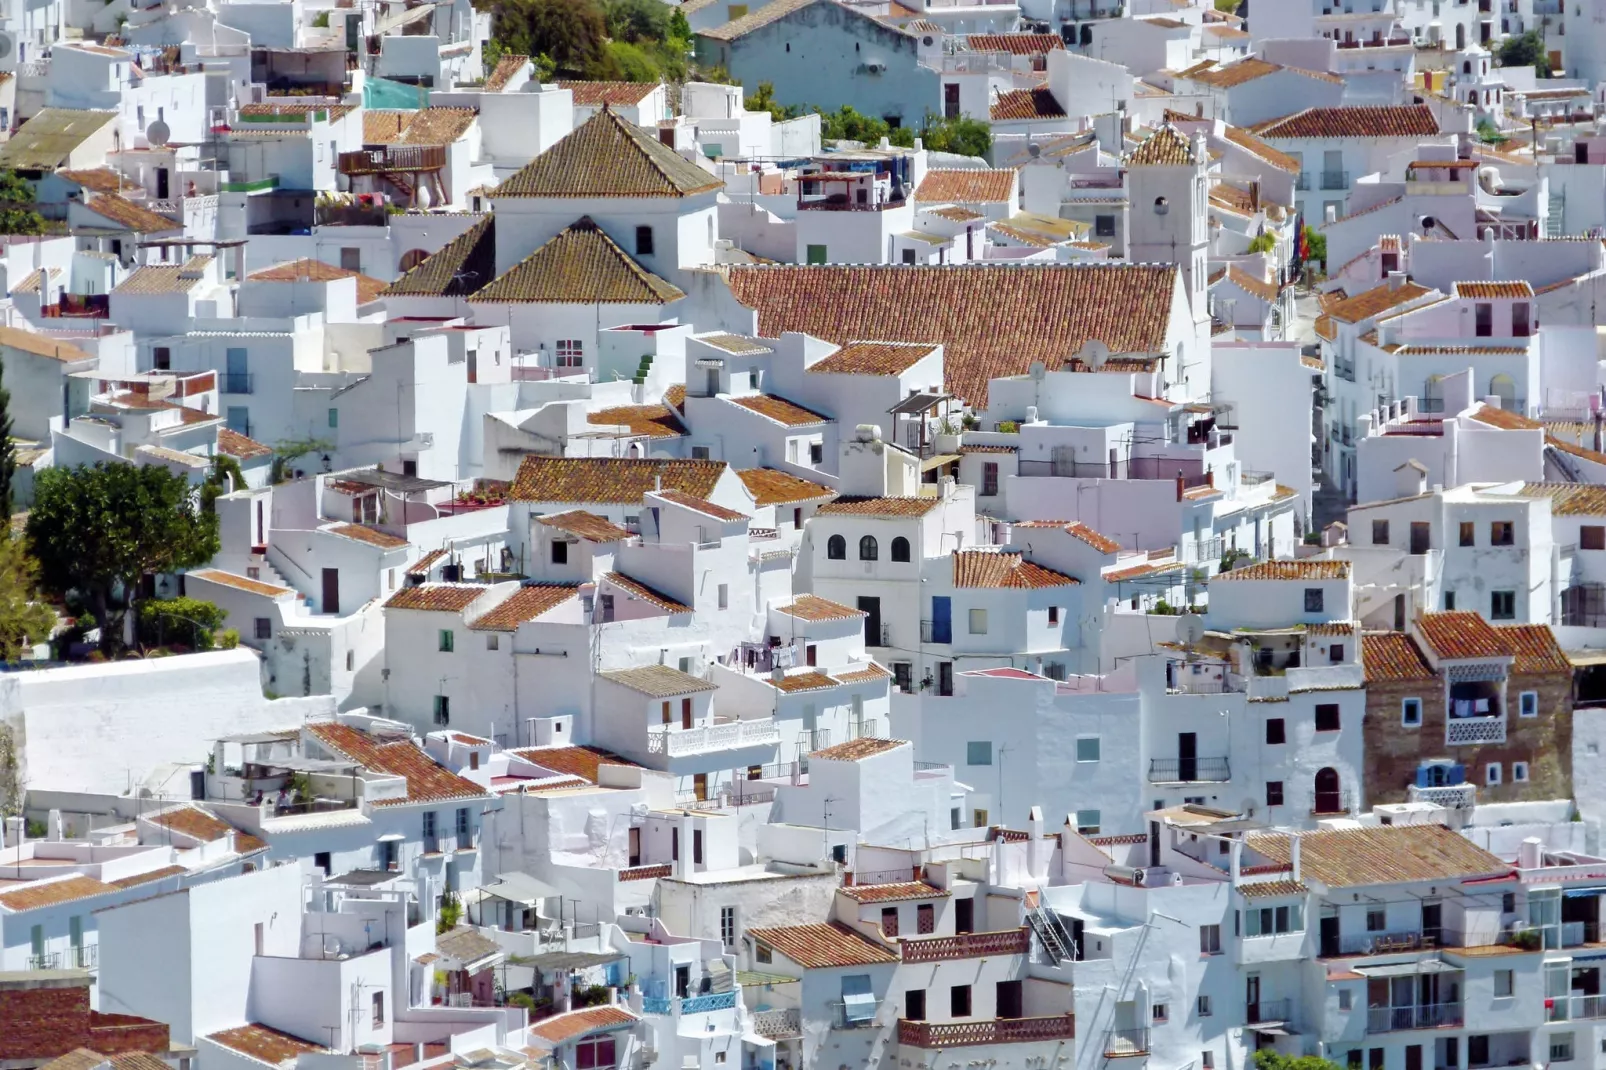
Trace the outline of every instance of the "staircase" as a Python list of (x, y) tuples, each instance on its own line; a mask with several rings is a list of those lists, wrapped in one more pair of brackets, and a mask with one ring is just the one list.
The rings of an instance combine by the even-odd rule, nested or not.
[(1565, 197), (1564, 193), (1552, 191), (1549, 195), (1545, 235), (1547, 239), (1556, 239), (1565, 236), (1564, 221)]
[(633, 376), (633, 382), (637, 385), (641, 385), (645, 383), (651, 368), (653, 361), (653, 356), (649, 354), (642, 356), (637, 370)]
[(1055, 963), (1075, 960), (1075, 945), (1073, 940), (1057, 914), (1046, 908), (1040, 906), (1027, 913), (1027, 921), (1044, 949)]
[(384, 180), (393, 185), (408, 199), (408, 203), (412, 203), (414, 188), (410, 180), (403, 174), (391, 172), (385, 172), (382, 176)]
[(308, 597), (301, 593), (267, 558), (265, 554), (256, 558), (255, 567), (258, 568), (261, 581), (279, 586), (295, 592), (294, 615), (300, 617), (313, 616)]

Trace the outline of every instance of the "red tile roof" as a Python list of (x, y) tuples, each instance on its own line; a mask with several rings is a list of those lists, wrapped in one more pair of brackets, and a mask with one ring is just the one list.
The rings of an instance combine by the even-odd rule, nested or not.
[(1273, 560), (1261, 562), (1218, 574), (1213, 578), (1217, 581), (1250, 580), (1337, 580), (1350, 577), (1350, 562), (1315, 558), (1299, 560)]
[(1361, 655), (1366, 681), (1370, 683), (1387, 680), (1431, 680), (1435, 674), (1420, 652), (1411, 636), (1397, 632), (1363, 634), (1361, 641)]
[(604, 575), (604, 580), (632, 596), (671, 613), (691, 613), (692, 607), (683, 604), (671, 597), (621, 573), (611, 572)]
[(1572, 673), (1572, 664), (1560, 647), (1553, 631), (1548, 625), (1500, 625), (1496, 629), (1515, 658), (1511, 672), (1524, 674), (1541, 673)]
[(1263, 138), (1417, 137), (1432, 136), (1439, 133), (1439, 124), (1430, 107), (1424, 105), (1312, 108), (1261, 124), (1253, 128), (1255, 133)]
[(808, 366), (807, 371), (814, 373), (839, 374), (891, 375), (901, 373), (935, 351), (936, 347), (931, 344), (899, 342), (858, 341), (848, 343), (824, 358)]
[(384, 604), (385, 609), (413, 610), (435, 612), (460, 612), (465, 609), (476, 599), (487, 592), (490, 588), (480, 585), (426, 583), (396, 591)]
[(795, 427), (814, 425), (829, 422), (829, 417), (805, 408), (783, 398), (771, 395), (752, 395), (727, 398), (731, 403), (752, 411), (784, 425)]
[(60, 879), (36, 883), (0, 894), (0, 908), (14, 912), (30, 910), (83, 899), (113, 891), (112, 886), (90, 877), (79, 875), (74, 875)]
[(629, 532), (598, 515), (584, 510), (571, 510), (561, 513), (535, 517), (536, 521), (544, 526), (551, 527), (593, 542), (613, 542), (631, 537)]
[(580, 777), (593, 783), (597, 783), (599, 766), (610, 765), (636, 767), (637, 763), (608, 751), (588, 746), (564, 746), (515, 749), (512, 754), (555, 772)]
[(523, 459), (510, 489), (510, 497), (520, 501), (623, 504), (640, 504), (643, 495), (659, 486), (682, 490), (701, 498), (708, 498), (726, 467), (724, 462), (692, 460), (545, 457), (528, 456)]
[(840, 761), (857, 761), (884, 753), (906, 745), (908, 741), (867, 737), (861, 737), (815, 751), (811, 756)]
[[(1488, 299), (1509, 298), (1520, 299), (1532, 297), (1535, 293), (1529, 281), (1486, 281), (1484, 282), (1456, 282), (1453, 287), (1455, 296), (1459, 297)], [(1430, 162), (1423, 166), (1436, 166)]]
[(614, 407), (587, 413), (587, 423), (594, 425), (612, 426), (621, 425), (629, 428), (630, 433), (655, 438), (672, 438), (684, 436), (687, 430), (678, 416), (664, 404), (654, 405)]
[(749, 929), (749, 934), (758, 942), (779, 952), (802, 967), (816, 969), (889, 963), (898, 961), (893, 952), (841, 924), (830, 922), (771, 928)]
[(218, 432), (218, 447), (219, 451), (239, 459), (244, 460), (270, 455), (274, 452), (273, 448), (225, 427), (219, 427)]
[[(1079, 521), (1042, 520), (1018, 522), (1011, 526), (1017, 528), (1044, 528), (1061, 530), (1086, 543), (1102, 553), (1111, 554), (1119, 552), (1122, 547), (1115, 541)], [(1001, 447), (1006, 450), (1012, 450), (1012, 447)]]
[(253, 1023), (211, 1034), (207, 1038), (215, 1043), (256, 1060), (276, 1065), (294, 1060), (303, 1053), (321, 1053), (328, 1050), (321, 1046), (258, 1023)]
[(953, 552), (952, 582), (955, 588), (996, 588), (1031, 589), (1075, 585), (1080, 581), (1068, 575), (1036, 564), (1025, 559), (1022, 553), (982, 550), (966, 550)]
[(1042, 87), (1008, 90), (1000, 93), (990, 106), (989, 116), (992, 121), (1000, 121), (1065, 118), (1066, 112), (1049, 89)]
[(532, 620), (577, 596), (580, 588), (576, 584), (532, 583), (520, 587), (512, 596), (471, 622), (470, 627), (474, 630), (512, 632), (523, 622)]
[(857, 609), (811, 594), (806, 594), (797, 597), (791, 604), (777, 608), (777, 612), (808, 621), (818, 621), (860, 618), (867, 615), (865, 611)]
[(562, 1043), (592, 1032), (631, 1025), (638, 1020), (632, 1013), (618, 1006), (602, 1006), (558, 1015), (544, 1020), (530, 1027), (531, 1034), (556, 1044)]
[(909, 881), (881, 884), (844, 886), (839, 888), (839, 892), (861, 903), (889, 902), (946, 897), (950, 894), (947, 890), (941, 889), (922, 881)]
[(487, 793), (478, 785), (442, 767), (410, 741), (383, 743), (364, 732), (346, 725), (334, 723), (315, 723), (305, 729), (329, 749), (373, 771), (404, 777), (407, 783), (407, 793), (404, 799), (375, 800), (372, 806), (383, 806), (486, 797)]
[(774, 469), (764, 468), (738, 470), (737, 475), (755, 498), (755, 505), (759, 507), (784, 504), (788, 505), (834, 497), (836, 492), (830, 488)]
[(936, 497), (886, 497), (878, 498), (856, 497), (840, 497), (816, 509), (816, 515), (829, 516), (844, 515), (894, 519), (918, 517), (924, 516), (941, 504), (941, 499)]
[(927, 171), (915, 192), (914, 199), (917, 203), (972, 203), (1009, 201), (1014, 194), (1018, 180), (1017, 172), (1013, 169), (933, 169)]
[(1457, 660), (1510, 656), (1510, 651), (1500, 633), (1479, 613), (1468, 611), (1426, 613), (1418, 616), (1417, 629), (1422, 639), (1440, 659)]
[(738, 521), (751, 519), (748, 515), (716, 504), (698, 497), (673, 488), (655, 492), (659, 497), (705, 515), (724, 521)]
[(194, 806), (183, 806), (148, 816), (147, 820), (156, 825), (203, 843), (211, 842), (226, 837), (232, 829), (230, 825), (208, 812)]
[(1015, 55), (1033, 56), (1064, 49), (1064, 42), (1058, 34), (1018, 33), (1003, 34), (969, 34), (966, 38), (966, 44), (969, 50), (975, 52), (1005, 52)]
[(365, 525), (346, 522), (328, 529), (330, 533), (358, 541), (383, 549), (397, 549), (409, 545), (407, 540)]
[(377, 298), (387, 284), (380, 280), (352, 270), (340, 268), (315, 259), (301, 259), (256, 272), (248, 276), (248, 281), (297, 282), (328, 282), (351, 278), (356, 279), (357, 298), (359, 304), (365, 304)]
[(558, 81), (559, 87), (570, 90), (573, 95), (573, 105), (578, 106), (624, 105), (635, 106), (660, 87), (658, 82), (643, 83), (598, 81)]

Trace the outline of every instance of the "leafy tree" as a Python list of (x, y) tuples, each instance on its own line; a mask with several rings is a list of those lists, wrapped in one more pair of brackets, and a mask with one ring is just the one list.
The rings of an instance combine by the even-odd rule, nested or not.
[(965, 118), (947, 119), (929, 113), (920, 133), (925, 148), (929, 150), (984, 158), (992, 146), (992, 132), (989, 123), (980, 120)]
[(15, 660), (25, 648), (49, 638), (56, 622), (55, 613), (39, 599), (37, 578), (38, 564), (29, 556), (23, 539), (11, 533), (8, 527), (0, 529), (0, 661)]
[(4, 366), (0, 362), (0, 524), (9, 525), (13, 495), (12, 489), (15, 470), (15, 447), (11, 440), (12, 424), (9, 414), (10, 396), (4, 385)]
[(495, 39), (506, 52), (533, 56), (542, 55), (550, 57), (556, 71), (567, 75), (599, 80), (618, 79), (623, 75), (608, 48), (608, 25), (605, 10), (597, 0), (489, 0), (488, 6), (492, 12)]
[(609, 0), (605, 10), (607, 33), (616, 42), (664, 41), (668, 38), (670, 30), (670, 7), (661, 0)]
[(230, 491), (229, 477), (233, 477), (232, 489), (239, 490), (247, 486), (243, 471), (235, 457), (220, 453), (214, 456), (210, 473), (201, 487), (201, 506), (207, 513), (215, 513), (215, 499)]
[(1307, 253), (1307, 260), (1325, 265), (1327, 258), (1327, 240), (1325, 235), (1306, 224), (1303, 232)]
[(1338, 1064), (1317, 1056), (1296, 1056), (1283, 1054), (1268, 1048), (1256, 1051), (1253, 1058), (1254, 1070), (1346, 1070)]
[(186, 479), (158, 466), (138, 467), (121, 463), (99, 463), (92, 467), (45, 469), (37, 477), (35, 501), (27, 522), (28, 544), (39, 565), (43, 589), (62, 598), (75, 591), (87, 604), (101, 630), (101, 651), (113, 652), (120, 643), (119, 626), (138, 601), (140, 579), (147, 574), (200, 566), (219, 550), (217, 517), (202, 510)]
[(1272, 252), (1276, 246), (1275, 236), (1269, 232), (1262, 232), (1250, 241), (1246, 251), (1252, 254)]
[(623, 80), (638, 83), (647, 83), (659, 81), (659, 67), (642, 47), (627, 41), (615, 40), (608, 43), (608, 52), (619, 69)]
[(160, 646), (181, 642), (197, 652), (214, 649), (215, 636), (228, 614), (212, 602), (184, 596), (174, 598), (147, 600), (139, 604), (137, 633), (139, 642), (145, 646)]
[(0, 170), (0, 233), (19, 235), (42, 235), (47, 228), (46, 220), (34, 209), (35, 193), (33, 185), (12, 170)]
[(1533, 66), (1537, 77), (1548, 78), (1551, 74), (1550, 62), (1544, 39), (1537, 30), (1531, 30), (1521, 35), (1507, 38), (1499, 47), (1496, 54), (1500, 66)]
[(774, 86), (772, 82), (761, 82), (755, 91), (745, 97), (744, 106), (745, 110), (750, 112), (769, 111), (774, 121), (779, 122), (796, 117), (798, 110), (795, 106), (783, 106), (776, 101), (774, 94)]
[(882, 119), (860, 113), (850, 105), (844, 105), (836, 112), (824, 112), (816, 106), (813, 110), (822, 115), (821, 137), (827, 140), (849, 140), (874, 144), (884, 137), (889, 137), (891, 133), (890, 125)]
[(685, 48), (690, 48), (693, 41), (693, 35), (689, 22), (681, 9), (677, 7), (672, 9), (668, 22), (668, 42), (681, 44)]
[(292, 478), (294, 467), (293, 462), (308, 454), (332, 452), (335, 447), (333, 442), (322, 438), (310, 437), (305, 439), (285, 440), (278, 442), (274, 447), (275, 452), (269, 481), (275, 484), (285, 482)]

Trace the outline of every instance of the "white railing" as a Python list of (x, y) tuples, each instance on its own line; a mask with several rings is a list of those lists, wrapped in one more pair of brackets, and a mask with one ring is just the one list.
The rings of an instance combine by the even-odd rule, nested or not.
[(772, 718), (763, 718), (722, 723), (685, 729), (672, 726), (664, 726), (654, 729), (649, 736), (649, 753), (663, 754), (672, 757), (745, 747), (779, 743), (780, 730)]
[(1410, 801), (1414, 802), (1421, 801), (1453, 809), (1471, 809), (1475, 804), (1476, 787), (1470, 784), (1448, 786), (1433, 786), (1425, 787), (1411, 786), (1408, 791)]
[(1450, 718), (1447, 723), (1446, 743), (1452, 745), (1476, 744), (1504, 742), (1506, 738), (1506, 722), (1504, 716), (1488, 716), (1484, 717)]

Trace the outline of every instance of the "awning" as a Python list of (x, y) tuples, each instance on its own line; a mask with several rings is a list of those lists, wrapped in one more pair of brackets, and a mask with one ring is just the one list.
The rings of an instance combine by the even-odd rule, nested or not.
[(1286, 1023), (1279, 1022), (1275, 1023), (1264, 1023), (1252, 1024), (1247, 1027), (1252, 1031), (1267, 1036), (1291, 1036), (1297, 1034), (1288, 1029)]
[(923, 473), (942, 466), (960, 461), (961, 457), (957, 454), (945, 454), (932, 456), (921, 463), (920, 470)]
[(551, 952), (530, 956), (511, 955), (509, 962), (516, 965), (533, 967), (540, 970), (552, 971), (581, 969), (604, 965), (628, 957), (624, 954), (619, 952)]
[(1417, 962), (1402, 963), (1371, 966), (1352, 966), (1353, 972), (1369, 978), (1393, 977), (1452, 972), (1460, 972), (1460, 968), (1436, 959), (1430, 959)]
[(1563, 898), (1572, 898), (1595, 897), (1600, 895), (1606, 892), (1606, 888), (1596, 887), (1591, 888), (1572, 888), (1564, 889), (1563, 894)]
[(496, 883), (484, 886), (480, 889), (487, 895), (529, 906), (561, 894), (557, 889), (525, 873), (518, 871), (502, 873)]
[(872, 993), (844, 993), (843, 999), (844, 1013), (845, 1020), (855, 1022), (872, 1020), (874, 1016), (876, 1002)]
[(404, 833), (388, 833), (377, 837), (377, 842), (390, 842), (401, 841), (405, 839)]

